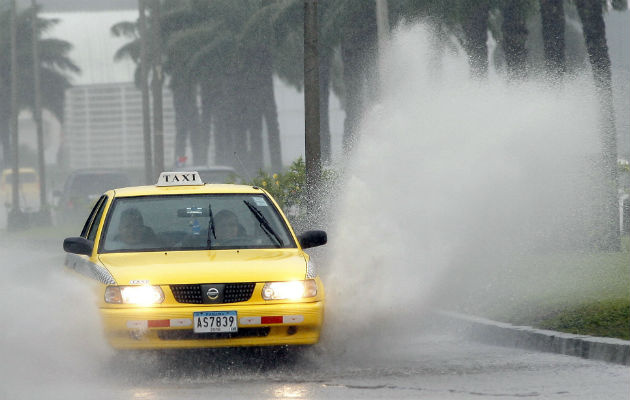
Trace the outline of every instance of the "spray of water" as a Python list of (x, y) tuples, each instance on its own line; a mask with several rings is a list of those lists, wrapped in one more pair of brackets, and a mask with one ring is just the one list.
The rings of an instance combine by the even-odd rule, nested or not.
[(358, 142), (345, 170), (345, 179), (331, 231), (329, 267), (326, 272), (328, 299), (326, 344), (338, 350), (364, 350), (395, 346), (399, 332), (409, 332), (422, 323), (422, 314), (429, 308), (440, 307), (446, 299), (441, 294), (449, 292), (450, 305), (458, 294), (448, 290), (450, 284), (477, 270), (491, 278), (492, 271), (478, 267), (507, 261), (514, 255), (571, 245), (571, 238), (577, 237), (580, 223), (588, 209), (589, 156), (598, 152), (596, 99), (588, 76), (579, 76), (560, 84), (552, 85), (542, 79), (508, 83), (493, 72), (487, 81), (470, 80), (468, 66), (462, 54), (446, 54), (437, 63), (429, 31), (420, 25), (399, 28), (382, 59), (380, 101), (364, 114)]
[[(3, 324), (0, 334), (0, 351), (2, 355), (0, 366), (0, 397), (8, 399), (57, 398), (80, 398), (85, 391), (85, 382), (94, 381), (111, 352), (105, 343), (99, 318), (95, 311), (93, 293), (75, 278), (61, 273), (62, 259), (49, 249), (42, 249), (36, 244), (27, 240), (22, 243), (3, 244), (3, 259), (1, 263), (3, 278), (0, 284), (2, 295), (0, 314)], [(22, 261), (24, 254), (28, 254), (29, 262)]]

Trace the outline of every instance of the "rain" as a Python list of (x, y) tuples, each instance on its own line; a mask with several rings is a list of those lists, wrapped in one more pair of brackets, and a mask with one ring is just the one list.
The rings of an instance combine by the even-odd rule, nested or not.
[[(626, 399), (630, 390), (630, 314), (630, 199), (630, 53), (627, 45), (630, 17), (626, 2), (522, 0), (482, 1), (331, 0), (67, 1), (15, 1), (17, 60), (11, 60), (11, 0), (0, 1), (0, 69), (1, 199), (0, 222), (1, 272), (0, 399), (194, 399), (205, 397), (287, 399), (382, 398), (471, 399), (477, 398)], [(327, 231), (327, 245), (305, 250), (325, 287), (325, 316), (318, 344), (302, 347), (285, 346), (134, 350), (114, 349), (107, 340), (94, 281), (65, 266), (64, 238), (79, 236), (90, 212), (105, 190), (136, 185), (155, 186), (161, 171), (197, 171), (206, 182), (250, 185), (267, 191), (278, 203), (297, 234), (314, 229)], [(501, 339), (492, 329), (506, 324), (514, 331), (535, 330), (553, 338), (587, 338), (618, 346), (608, 361), (597, 358), (594, 344), (579, 357)], [(601, 9), (605, 43), (594, 49), (585, 10)], [(37, 8), (40, 67), (34, 68), (32, 18)], [(488, 320), (486, 330), (473, 331), (466, 317)], [(546, 4), (560, 9), (561, 33)], [(16, 167), (20, 169), (18, 196), (13, 192)], [(36, 68), (41, 93), (33, 92)], [(304, 23), (312, 7), (314, 27)]]

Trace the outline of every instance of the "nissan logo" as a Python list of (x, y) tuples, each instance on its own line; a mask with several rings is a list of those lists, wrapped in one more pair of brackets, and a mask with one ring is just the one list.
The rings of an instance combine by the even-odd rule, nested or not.
[(219, 291), (217, 288), (213, 287), (212, 287), (210, 288), (209, 288), (206, 294), (209, 299), (211, 300), (215, 300), (217, 299), (219, 295)]

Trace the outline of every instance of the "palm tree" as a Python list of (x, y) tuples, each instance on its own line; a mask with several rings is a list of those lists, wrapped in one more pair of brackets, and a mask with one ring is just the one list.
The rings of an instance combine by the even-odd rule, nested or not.
[[(173, 94), (173, 103), (175, 114), (176, 135), (175, 140), (175, 155), (174, 164), (185, 154), (186, 144), (189, 138), (191, 138), (193, 153), (193, 159), (196, 164), (203, 165), (207, 164), (207, 144), (200, 146), (194, 141), (200, 137), (200, 130), (198, 126), (199, 112), (194, 101), (193, 91), (196, 87), (193, 83), (193, 79), (187, 78), (184, 74), (172, 73), (177, 71), (177, 63), (170, 61), (166, 58), (165, 72), (171, 77), (169, 84)], [(143, 83), (141, 77), (141, 55), (140, 20), (134, 22), (124, 21), (117, 23), (111, 27), (112, 35), (129, 38), (128, 42), (118, 49), (114, 56), (114, 60), (130, 59), (137, 65), (134, 74), (134, 81), (137, 87), (141, 87)], [(184, 26), (190, 22), (181, 19), (196, 15), (193, 11), (187, 8), (182, 8), (178, 2), (167, 2), (163, 5), (166, 9), (166, 15), (161, 16), (161, 27), (162, 41), (166, 42), (171, 35), (177, 32), (178, 28), (174, 27), (174, 23)], [(156, 62), (155, 46), (147, 46), (147, 82), (151, 74), (151, 66)], [(150, 26), (146, 26), (147, 33), (151, 30)], [(151, 17), (146, 22), (151, 24)], [(200, 19), (195, 17), (195, 23)], [(148, 84), (145, 80), (144, 84)]]
[(458, 8), (458, 18), (461, 22), (463, 34), (462, 44), (468, 56), (469, 64), (472, 76), (476, 78), (487, 78), (488, 74), (488, 49), (487, 45), (488, 33), (488, 23), (490, 8), (489, 1), (485, 0), (478, 1), (467, 0), (459, 1)]
[[(617, 150), (616, 127), (613, 100), (611, 65), (606, 39), (603, 15), (604, 10), (607, 6), (604, 0), (575, 0), (579, 16), (582, 23), (584, 37), (596, 88), (599, 96), (601, 119), (602, 165), (604, 174), (607, 178), (608, 183), (605, 188), (606, 198), (606, 213), (605, 217), (607, 232), (601, 246), (612, 250), (618, 250), (620, 246), (617, 189), (618, 182), (617, 171)], [(617, 7), (623, 7), (622, 2), (616, 2)]]
[[(287, 82), (298, 90), (303, 89), (303, 66), (302, 62), (304, 58), (303, 47), (304, 40), (303, 31), (304, 6), (302, 0), (289, 0), (291, 1), (277, 2), (267, 8), (272, 9), (271, 18), (274, 37), (272, 52), (274, 63), (274, 72), (282, 79)], [(319, 91), (321, 160), (326, 163), (331, 161), (331, 146), (329, 108), (334, 56), (341, 42), (341, 27), (345, 21), (338, 14), (338, 10), (345, 5), (345, 1), (318, 0), (318, 47), (320, 75), (319, 80), (320, 84)], [(338, 96), (343, 97), (342, 93), (338, 91)]]
[[(270, 35), (273, 34), (268, 17), (273, 11), (273, 7), (263, 7), (262, 0), (218, 1), (209, 2), (192, 0), (187, 2), (166, 2), (167, 7), (160, 20), (165, 52), (164, 68), (170, 79), (176, 115), (176, 157), (184, 153), (187, 140), (190, 140), (194, 164), (206, 164), (211, 127), (214, 135), (215, 152), (214, 163), (240, 166), (233, 153), (243, 160), (249, 170), (262, 169), (262, 125), (263, 117), (267, 127), (272, 169), (278, 171), (282, 168), (278, 118), (273, 90), (273, 60)], [(117, 56), (129, 57), (137, 62), (138, 44), (132, 33), (132, 40), (118, 51)], [(112, 31), (133, 32), (128, 22), (113, 26)], [(201, 98), (201, 116), (196, 99)], [(275, 2), (269, 2), (266, 6), (276, 6)]]
[[(63, 117), (64, 96), (65, 90), (71, 86), (70, 81), (70, 75), (81, 71), (67, 55), (72, 47), (68, 42), (53, 38), (39, 39), (42, 106), (62, 121)], [(32, 31), (31, 22), (33, 12), (30, 8), (19, 12), (17, 17), (18, 47), (18, 87), (19, 109), (27, 108), (33, 110), (34, 106), (33, 77)], [(10, 118), (10, 53), (9, 49), (10, 41), (10, 9), (1, 9), (0, 14), (0, 92), (5, 93), (0, 98), (0, 139), (3, 149), (3, 163), (8, 166), (10, 156), (10, 139), (8, 126)], [(59, 21), (55, 19), (37, 18), (38, 32), (46, 32)]]
[(565, 25), (564, 0), (539, 0), (542, 23), (543, 42), (545, 59), (545, 68), (548, 75), (552, 78), (557, 79), (561, 77), (566, 71), (565, 40)]
[(504, 0), (501, 8), (502, 18), (501, 30), (502, 32), (502, 46), (505, 57), (508, 79), (522, 79), (526, 77), (527, 71), (527, 49), (525, 45), (528, 33), (526, 23), (528, 12), (532, 5), (530, 0)]
[[(262, 149), (261, 137), (261, 124), (257, 123), (258, 118), (253, 117), (255, 107), (250, 107), (253, 95), (248, 89), (252, 80), (251, 74), (252, 68), (245, 65), (248, 55), (240, 46), (239, 37), (245, 22), (254, 14), (253, 1), (228, 2), (216, 1), (214, 2), (192, 2), (177, 10), (165, 15), (164, 26), (176, 28), (166, 35), (166, 68), (174, 75), (183, 77), (172, 80), (174, 90), (188, 91), (187, 97), (193, 99), (197, 96), (189, 91), (196, 91), (197, 85), (203, 82), (201, 93), (204, 115), (202, 119), (207, 127), (209, 121), (214, 119), (215, 151), (216, 163), (232, 165), (237, 164), (233, 154), (236, 153), (247, 165), (248, 170), (262, 167), (259, 154)], [(186, 82), (186, 76), (191, 77), (192, 82)], [(187, 24), (182, 24), (181, 20), (186, 20)]]
[(376, 11), (374, 2), (365, 3), (361, 1), (350, 0), (339, 3), (338, 11), (332, 10), (341, 21), (341, 56), (343, 64), (343, 77), (345, 92), (345, 104), (346, 118), (344, 124), (343, 146), (346, 151), (351, 149), (356, 139), (356, 130), (360, 121), (361, 113), (368, 97), (368, 82), (373, 76), (377, 43)]

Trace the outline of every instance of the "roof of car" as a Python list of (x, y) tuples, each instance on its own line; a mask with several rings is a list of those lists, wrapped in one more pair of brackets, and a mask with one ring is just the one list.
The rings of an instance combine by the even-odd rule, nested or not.
[(261, 188), (247, 185), (223, 184), (207, 184), (203, 185), (175, 186), (158, 186), (154, 185), (129, 187), (114, 189), (115, 197), (125, 197), (142, 196), (161, 195), (184, 194), (259, 194), (263, 192)]

